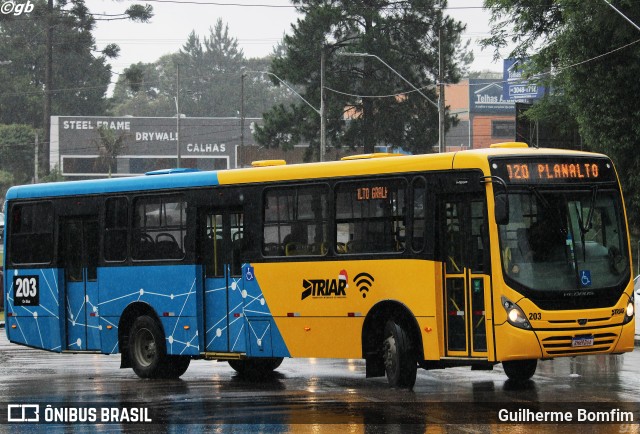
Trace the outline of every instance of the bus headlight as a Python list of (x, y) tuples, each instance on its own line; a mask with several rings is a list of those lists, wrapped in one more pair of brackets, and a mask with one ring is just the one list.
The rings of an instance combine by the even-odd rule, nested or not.
[(623, 324), (625, 324), (631, 321), (633, 317), (635, 312), (634, 297), (636, 295), (632, 295), (627, 306), (625, 310), (625, 315), (624, 319)]
[(507, 319), (510, 324), (518, 328), (529, 330), (532, 328), (523, 311), (517, 305), (506, 298), (507, 297), (502, 296), (501, 299), (502, 305), (505, 310), (507, 314)]

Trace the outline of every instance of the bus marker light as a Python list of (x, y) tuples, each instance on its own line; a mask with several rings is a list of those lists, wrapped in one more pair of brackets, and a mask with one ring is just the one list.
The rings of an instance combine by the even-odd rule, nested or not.
[(310, 327), (306, 326), (304, 328), (305, 331), (309, 332), (311, 329)]
[(299, 317), (301, 313), (289, 312), (287, 313), (287, 317)]
[(189, 330), (190, 328), (190, 326), (188, 325), (186, 325), (184, 326), (183, 327), (184, 330)]
[(163, 312), (163, 317), (171, 317), (175, 316), (175, 313), (173, 312)]
[(109, 330), (110, 330), (114, 327), (112, 325), (108, 325), (105, 327)]
[(242, 313), (234, 313), (234, 318), (238, 318), (242, 317)]
[(14, 324), (10, 327), (12, 327), (12, 329), (16, 329), (17, 326)]
[(363, 315), (359, 312), (348, 312), (347, 316), (350, 317), (359, 317)]
[(430, 333), (432, 330), (432, 328), (428, 326), (424, 328), (425, 332)]

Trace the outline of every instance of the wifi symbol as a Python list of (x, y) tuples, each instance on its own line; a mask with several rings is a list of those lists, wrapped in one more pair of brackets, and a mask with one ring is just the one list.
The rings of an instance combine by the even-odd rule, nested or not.
[(363, 272), (355, 276), (354, 281), (360, 292), (362, 292), (362, 298), (366, 298), (367, 293), (374, 282), (374, 278), (369, 273)]

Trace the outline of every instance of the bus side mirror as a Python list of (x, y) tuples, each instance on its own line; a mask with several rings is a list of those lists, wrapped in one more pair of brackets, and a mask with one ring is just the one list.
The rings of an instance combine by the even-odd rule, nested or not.
[(495, 220), (498, 225), (505, 225), (509, 223), (509, 203), (507, 194), (499, 194), (495, 196), (495, 208), (494, 206), (495, 214)]

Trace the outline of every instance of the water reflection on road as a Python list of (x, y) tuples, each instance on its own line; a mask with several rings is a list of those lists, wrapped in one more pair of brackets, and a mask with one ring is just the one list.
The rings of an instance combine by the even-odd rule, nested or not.
[[(493, 371), (472, 371), (468, 368), (428, 371), (420, 370), (415, 388), (411, 392), (389, 389), (385, 379), (365, 379), (363, 361), (357, 360), (287, 359), (274, 375), (261, 379), (239, 377), (226, 363), (195, 361), (180, 380), (140, 380), (130, 369), (119, 370), (119, 356), (55, 354), (9, 344), (3, 333), (0, 340), (0, 404), (35, 403), (41, 406), (147, 408), (154, 423), (69, 425), (63, 428), (70, 432), (102, 431), (149, 432), (344, 432), (365, 433), (402, 432), (489, 432), (493, 433), (544, 432), (584, 432), (639, 433), (640, 407), (640, 351), (618, 356), (590, 356), (541, 362), (533, 379), (525, 384), (515, 384), (507, 380), (499, 364)], [(501, 422), (499, 411), (518, 420), (531, 412), (568, 412), (575, 416), (579, 408), (603, 412), (617, 409), (633, 412), (634, 422), (578, 425), (574, 423), (535, 424)], [(25, 425), (19, 427), (38, 431), (48, 429), (47, 425)], [(0, 431), (10, 426), (0, 424)]]

